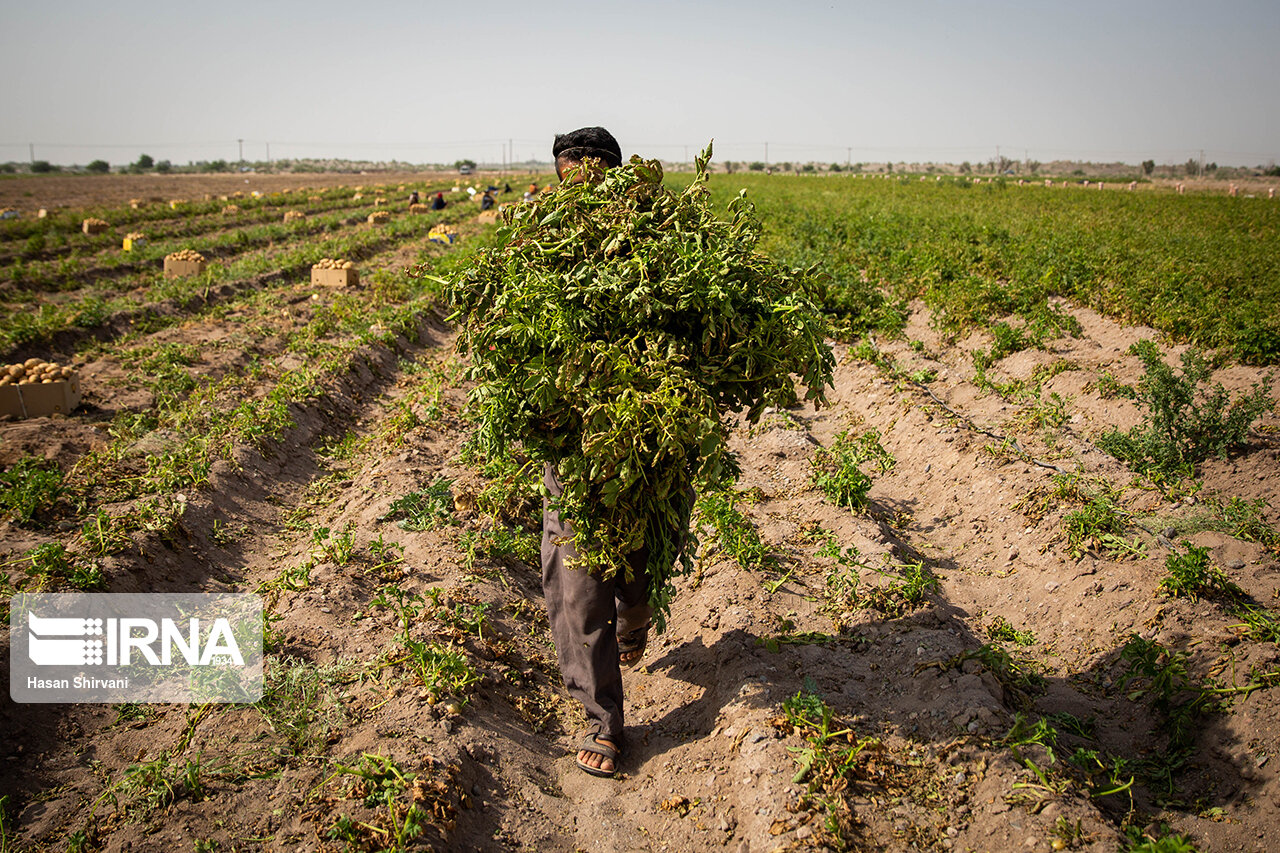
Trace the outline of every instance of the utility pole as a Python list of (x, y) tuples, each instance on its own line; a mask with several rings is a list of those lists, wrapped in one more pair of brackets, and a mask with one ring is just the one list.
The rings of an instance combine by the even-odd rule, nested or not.
[(34, 148), (34, 144), (29, 142), (29, 148), (30, 160), (33, 165), (35, 161)]
[(764, 156), (766, 167), (769, 163), (769, 158), (768, 151), (769, 143), (766, 141), (764, 144)]
[(846, 168), (849, 168), (851, 165), (851, 146), (847, 146), (846, 151)]
[(269, 141), (265, 143), (266, 149), (266, 159), (269, 170), (271, 167), (270, 142)]
[(1205, 166), (1205, 160), (1204, 149), (1200, 149), (1199, 155), (1198, 176), (1203, 178)]
[(239, 162), (242, 163), (244, 162), (243, 151), (243, 144), (244, 140), (242, 139), (238, 139), (239, 147)]

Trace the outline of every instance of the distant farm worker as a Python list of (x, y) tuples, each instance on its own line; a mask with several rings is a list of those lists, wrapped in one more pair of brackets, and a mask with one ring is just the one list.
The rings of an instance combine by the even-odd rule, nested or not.
[(504, 194), (510, 194), (512, 191), (512, 189), (509, 182), (504, 182), (504, 186), (502, 192)]
[(482, 211), (488, 210), (494, 206), (495, 198), (491, 190), (485, 190), (481, 199), (481, 205)]
[[(551, 498), (544, 501), (541, 553), (545, 602), (562, 676), (568, 693), (583, 704), (591, 728), (577, 748), (576, 763), (591, 775), (610, 777), (616, 773), (624, 741), (623, 689), (621, 667), (635, 667), (644, 655), (652, 613), (648, 595), (647, 551), (643, 549), (627, 556), (633, 575), (630, 581), (618, 576), (602, 579), (575, 565), (578, 561), (571, 524), (561, 519), (552, 502), (563, 493), (556, 468), (548, 463), (544, 470), (544, 485)], [(552, 150), (558, 177), (563, 181), (569, 172), (589, 160), (598, 161), (608, 169), (622, 164), (621, 146), (605, 128), (590, 127), (556, 136)]]
[(420, 199), (419, 192), (415, 190), (411, 192), (409, 197), (408, 202), (410, 206), (420, 203)]
[(431, 203), (431, 210), (443, 210), (447, 204), (443, 197), (443, 192), (437, 192)]

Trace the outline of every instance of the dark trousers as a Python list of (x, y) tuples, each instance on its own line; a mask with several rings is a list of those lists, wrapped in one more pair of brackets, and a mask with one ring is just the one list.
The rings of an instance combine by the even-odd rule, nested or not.
[[(603, 580), (574, 565), (578, 554), (572, 543), (573, 528), (544, 502), (541, 553), (543, 572), (543, 588), (551, 631), (555, 642), (559, 666), (569, 695), (583, 704), (588, 720), (599, 727), (599, 735), (621, 745), (624, 725), (622, 676), (618, 658), (617, 636), (648, 625), (652, 614), (648, 602), (647, 554), (642, 551), (627, 556), (634, 574), (631, 583), (622, 578)], [(551, 465), (544, 469), (544, 483), (552, 495), (561, 495), (561, 485)]]

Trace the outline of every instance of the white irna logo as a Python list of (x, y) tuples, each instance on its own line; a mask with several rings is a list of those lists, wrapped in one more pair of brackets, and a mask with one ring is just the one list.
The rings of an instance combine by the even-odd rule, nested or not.
[(102, 665), (128, 665), (133, 662), (135, 653), (151, 665), (171, 665), (176, 655), (189, 665), (232, 664), (244, 666), (243, 658), (227, 618), (216, 618), (206, 635), (200, 631), (200, 619), (189, 618), (184, 630), (174, 619), (120, 618), (41, 617), (30, 611), (28, 617), (29, 638), (28, 653), (32, 663), (44, 666), (69, 666)]

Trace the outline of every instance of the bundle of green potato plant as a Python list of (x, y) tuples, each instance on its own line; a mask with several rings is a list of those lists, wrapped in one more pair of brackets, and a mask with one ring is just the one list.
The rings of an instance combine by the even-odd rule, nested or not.
[(574, 543), (587, 569), (604, 577), (630, 572), (625, 556), (646, 546), (656, 626), (661, 629), (675, 573), (692, 568), (690, 519), (695, 490), (724, 489), (740, 472), (728, 444), (728, 413), (742, 411), (754, 422), (768, 406), (795, 402), (797, 376), (809, 398), (822, 404), (833, 366), (823, 318), (808, 293), (813, 272), (782, 267), (755, 250), (762, 231), (743, 192), (729, 206), (727, 220), (718, 219), (710, 207), (706, 168), (710, 146), (697, 161), (697, 177), (682, 193), (665, 188), (660, 163), (635, 157), (615, 170), (585, 165), (584, 181), (570, 181), (533, 203), (504, 209), (495, 247), (483, 251), (451, 281), (443, 281), (459, 322), (458, 349), (470, 353), (471, 403), (480, 417), (477, 440), (485, 454), (503, 454), (516, 441), (530, 459), (556, 464), (564, 489), (554, 506), (574, 526)]

